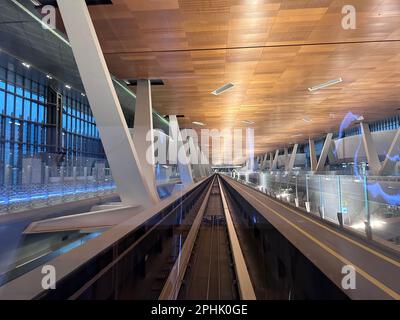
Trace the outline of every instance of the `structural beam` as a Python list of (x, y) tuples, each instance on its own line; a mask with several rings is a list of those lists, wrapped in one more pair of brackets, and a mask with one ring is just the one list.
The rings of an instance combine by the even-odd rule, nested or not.
[(263, 156), (262, 163), (260, 169), (260, 171), (262, 171), (266, 168), (268, 159), (268, 153), (267, 153)]
[[(193, 182), (193, 177), (189, 160), (179, 127), (178, 121), (176, 115), (169, 115), (170, 134), (169, 149), (169, 157), (170, 163), (176, 157), (176, 163), (177, 163), (181, 181), (184, 187), (190, 186)], [(179, 160), (183, 158), (183, 162)]]
[(328, 156), (328, 158), (330, 163), (334, 163), (337, 159), (336, 158), (336, 154), (335, 149), (336, 147), (334, 142), (332, 140), (331, 145), (329, 149)]
[(278, 159), (279, 155), (279, 148), (277, 151), (276, 149), (275, 156), (272, 163), (271, 170), (276, 170), (277, 168)]
[(315, 149), (315, 144), (313, 139), (309, 139), (309, 145), (310, 159), (311, 171), (316, 171), (317, 165), (317, 159)]
[(288, 149), (286, 146), (284, 149), (284, 165), (285, 169), (287, 168), (289, 163), (289, 158)]
[(125, 118), (111, 79), (88, 9), (84, 0), (57, 0), (58, 5), (80, 74), (100, 135), (118, 192), (123, 203), (127, 205), (141, 205), (148, 207), (158, 201), (146, 182), (146, 178), (138, 160), (138, 155), (128, 129)]
[(328, 133), (325, 140), (320, 156), (318, 161), (317, 166), (315, 171), (320, 172), (318, 171), (323, 171), (323, 170), (325, 166), (329, 151), (331, 147), (332, 141), (333, 133)]
[(269, 167), (270, 171), (272, 169), (273, 161), (274, 157), (273, 152), (270, 152), (269, 155)]
[(399, 157), (400, 151), (399, 153), (400, 137), (400, 129), (397, 129), (395, 136), (390, 147), (388, 151), (385, 159), (380, 170), (380, 175), (393, 175), (395, 174), (395, 170), (396, 162), (400, 160)]
[(298, 145), (299, 144), (295, 144), (293, 148), (292, 153), (291, 153), (287, 168), (286, 169), (287, 171), (291, 171), (293, 169), (297, 153)]
[(137, 152), (143, 173), (150, 190), (158, 200), (159, 198), (156, 186), (155, 169), (154, 142), (152, 108), (151, 87), (150, 80), (138, 80), (137, 83), (136, 98), (135, 111), (134, 126), (132, 138)]
[(381, 164), (375, 146), (368, 124), (362, 122), (360, 125), (361, 129), (364, 148), (368, 163), (369, 169), (370, 172), (374, 175), (379, 175), (381, 168)]

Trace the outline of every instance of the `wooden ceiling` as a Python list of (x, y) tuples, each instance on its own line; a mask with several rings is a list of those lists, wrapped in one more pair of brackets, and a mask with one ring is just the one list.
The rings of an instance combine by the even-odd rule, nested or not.
[[(186, 115), (181, 125), (188, 127), (197, 127), (190, 122), (197, 121), (205, 123), (207, 128), (235, 128), (246, 127), (242, 120), (255, 121), (250, 127), (255, 128), (255, 152), (260, 153), (322, 135), (330, 131), (337, 131), (344, 115), (349, 111), (360, 114), (368, 121), (395, 114), (400, 105), (400, 0), (351, 0), (357, 11), (357, 30), (344, 30), (341, 25), (342, 17), (341, 9), (350, 1), (321, 0), (113, 0), (114, 5), (90, 7), (91, 13), (110, 71), (118, 77), (124, 79), (141, 78), (162, 79), (166, 85), (152, 88), (153, 105), (160, 113)], [(311, 94), (307, 88), (340, 77), (344, 82)], [(211, 92), (227, 82), (235, 83), (233, 89), (215, 97)]]

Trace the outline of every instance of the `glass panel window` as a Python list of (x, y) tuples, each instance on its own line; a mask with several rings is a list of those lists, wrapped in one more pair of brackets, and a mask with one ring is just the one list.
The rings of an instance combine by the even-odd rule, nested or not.
[(10, 116), (14, 115), (14, 95), (9, 93), (7, 93), (7, 100), (6, 105), (7, 111), (7, 115), (11, 115)]
[(38, 121), (42, 123), (46, 122), (45, 121), (45, 107), (43, 105), (39, 105), (39, 110)]
[(30, 120), (30, 101), (25, 99), (24, 100), (24, 117), (22, 117), (26, 120)]
[(12, 93), (16, 92), (15, 91), (15, 86), (13, 84), (7, 83), (7, 91), (11, 92)]
[(37, 103), (32, 102), (31, 111), (31, 120), (37, 122), (38, 112), (38, 107)]
[(23, 102), (22, 98), (18, 97), (17, 96), (15, 103), (15, 116), (19, 118), (23, 117)]
[(0, 113), (4, 113), (5, 107), (5, 92), (0, 90)]

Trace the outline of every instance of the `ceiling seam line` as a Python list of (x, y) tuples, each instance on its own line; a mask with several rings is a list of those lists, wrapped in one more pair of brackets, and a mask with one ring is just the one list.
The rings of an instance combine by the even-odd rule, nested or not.
[(356, 44), (382, 43), (391, 43), (400, 42), (400, 39), (390, 39), (386, 40), (376, 40), (356, 41), (334, 42), (308, 43), (298, 44), (293, 44), (271, 45), (254, 46), (232, 47), (208, 48), (179, 49), (163, 50), (136, 51), (130, 51), (108, 52), (104, 51), (103, 53), (108, 55), (121, 54), (134, 54), (157, 53), (164, 53), (181, 52), (204, 51), (232, 50), (249, 49), (274, 48), (296, 47), (309, 46), (337, 45)]

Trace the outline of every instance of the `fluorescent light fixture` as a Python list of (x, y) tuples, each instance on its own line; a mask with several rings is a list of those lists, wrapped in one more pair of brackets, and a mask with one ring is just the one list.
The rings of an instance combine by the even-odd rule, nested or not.
[(197, 125), (204, 126), (205, 124), (201, 122), (195, 121), (192, 122), (192, 123)]
[(132, 84), (129, 82), (131, 81), (126, 80), (122, 80), (128, 85)]
[(241, 122), (245, 124), (250, 124), (248, 125), (253, 124), (256, 122), (249, 120), (242, 120)]
[(295, 135), (291, 135), (291, 137), (299, 137), (304, 135), (302, 134), (293, 134)]
[(311, 87), (307, 89), (311, 92), (314, 92), (318, 90), (322, 89), (335, 84), (341, 83), (344, 80), (341, 77), (340, 78), (328, 81), (312, 87)]
[(46, 77), (51, 80), (52, 79), (54, 78), (49, 74), (47, 74)]
[(234, 86), (234, 84), (232, 83), (228, 83), (220, 87), (212, 92), (213, 95), (218, 95), (233, 88)]
[(308, 117), (304, 117), (303, 120), (304, 122), (308, 123), (312, 122), (312, 119)]
[(81, 96), (85, 97), (87, 95), (85, 93), (81, 93)]
[(31, 65), (25, 62), (22, 62), (22, 65), (27, 68), (29, 69), (31, 66)]
[(66, 83), (65, 88), (70, 89), (71, 89), (71, 86), (67, 84)]

